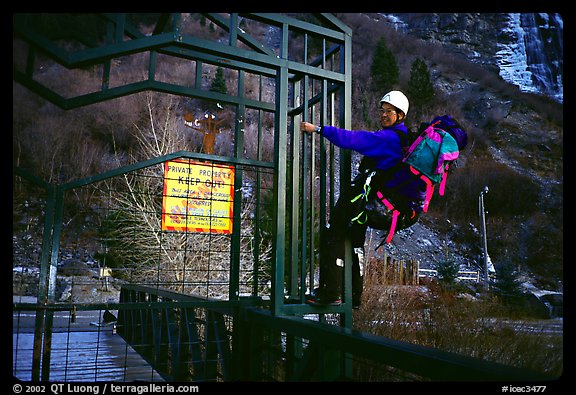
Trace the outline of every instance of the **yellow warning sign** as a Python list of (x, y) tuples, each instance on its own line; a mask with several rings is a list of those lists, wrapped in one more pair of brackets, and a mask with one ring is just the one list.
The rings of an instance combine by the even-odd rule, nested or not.
[(162, 210), (162, 230), (207, 233), (221, 233), (228, 234), (232, 232), (233, 218), (234, 174), (235, 170), (233, 166), (209, 163), (185, 159), (178, 159), (165, 162), (164, 177), (164, 188)]

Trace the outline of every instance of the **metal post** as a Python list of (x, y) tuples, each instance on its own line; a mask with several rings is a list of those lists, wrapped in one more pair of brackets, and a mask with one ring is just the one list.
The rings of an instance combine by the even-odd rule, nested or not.
[(489, 284), (488, 261), (487, 238), (485, 217), (485, 213), (483, 197), (489, 191), (488, 186), (485, 186), (483, 191), (479, 194), (479, 212), (481, 219), (481, 226), (483, 246), (483, 251), (484, 273), (485, 278), (484, 281), (484, 289), (487, 290), (489, 289)]

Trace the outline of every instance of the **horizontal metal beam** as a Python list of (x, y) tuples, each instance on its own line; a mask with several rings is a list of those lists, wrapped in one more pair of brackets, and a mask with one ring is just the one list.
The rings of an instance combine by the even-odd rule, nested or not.
[(158, 81), (146, 80), (112, 88), (102, 90), (70, 98), (66, 98), (47, 88), (25, 74), (15, 69), (14, 68), (13, 73), (14, 80), (37, 93), (51, 102), (66, 110), (80, 107), (91, 104), (121, 97), (140, 92), (149, 91), (153, 91), (172, 94), (189, 97), (200, 98), (217, 101), (226, 104), (240, 104), (250, 108), (272, 112), (274, 111), (274, 103), (271, 103), (218, 93), (195, 88), (182, 86)]
[[(275, 56), (274, 51), (266, 47), (255, 39), (250, 35), (246, 33), (237, 27), (235, 29), (238, 39), (239, 40), (251, 48), (257, 51), (270, 56)], [(205, 16), (217, 25), (229, 32), (231, 28), (230, 24), (230, 20), (225, 20), (220, 14), (214, 13), (207, 13)]]
[[(27, 27), (16, 24), (13, 30), (24, 39), (39, 48), (52, 58), (65, 67), (70, 69), (103, 63), (108, 60), (141, 52), (165, 50), (174, 55), (178, 52), (178, 48), (200, 50), (204, 53), (220, 56), (228, 60), (237, 60), (267, 68), (278, 69), (282, 67), (287, 68), (289, 72), (304, 73), (314, 76), (340, 82), (344, 82), (344, 74), (328, 70), (324, 70), (314, 66), (306, 65), (293, 61), (236, 47), (175, 32), (162, 33), (157, 35), (147, 36), (117, 43), (111, 43), (101, 47), (89, 48), (83, 50), (72, 52), (65, 51), (40, 34)], [(185, 53), (180, 51), (179, 56), (185, 57)]]
[[(27, 303), (12, 303), (13, 311), (68, 311), (72, 310), (85, 311), (108, 310), (142, 310), (153, 309), (176, 308), (202, 308), (221, 311), (223, 309), (227, 310), (228, 314), (232, 314), (233, 310), (241, 304), (241, 301), (215, 300), (199, 299), (195, 300), (178, 301), (148, 302), (131, 302), (127, 303), (123, 302), (105, 303), (57, 303), (49, 304)], [(253, 303), (253, 305), (266, 305), (263, 301), (261, 304)]]
[[(321, 56), (309, 64), (304, 64), (278, 56), (272, 51), (262, 49), (258, 42), (245, 33), (238, 33), (241, 40), (249, 45), (248, 49), (182, 34), (179, 29), (172, 26), (174, 30), (147, 36), (139, 32), (134, 26), (123, 24), (118, 28), (132, 39), (107, 43), (106, 45), (68, 52), (37, 30), (27, 21), (25, 14), (14, 16), (14, 33), (31, 45), (30, 51), (39, 50), (66, 68), (70, 69), (105, 64), (113, 59), (144, 52), (157, 52), (165, 55), (203, 62), (237, 70), (242, 70), (270, 78), (275, 78), (279, 69), (287, 69), (290, 79), (308, 75), (313, 78), (324, 79), (333, 84), (341, 84), (346, 81), (343, 73), (318, 67), (323, 61)], [(73, 97), (65, 97), (34, 79), (32, 70), (20, 71), (13, 63), (13, 76), (14, 80), (65, 110), (76, 108), (144, 91), (153, 91), (242, 105), (251, 108), (274, 111), (274, 104), (244, 98), (241, 94), (236, 97), (200, 89), (155, 81), (153, 74), (146, 80), (109, 88), (105, 75), (98, 91)], [(324, 34), (335, 31), (294, 19), (270, 14), (250, 14), (252, 18), (288, 25), (304, 30)], [(332, 37), (337, 41), (323, 56), (330, 57), (342, 49), (345, 36), (342, 32), (335, 32)], [(220, 24), (225, 27), (226, 21), (217, 15), (208, 14)], [(116, 23), (116, 19), (110, 15), (104, 15), (103, 19)]]
[(365, 358), (407, 371), (433, 380), (448, 381), (509, 381), (519, 380), (523, 382), (530, 382), (548, 380), (553, 380), (554, 377), (537, 372), (517, 368), (427, 347), (382, 337), (332, 325), (327, 325), (298, 317), (282, 316), (273, 316), (269, 310), (253, 308), (247, 308), (247, 318), (254, 325), (276, 330), (322, 344), (329, 348), (334, 348), (357, 357)]
[[(345, 35), (351, 35), (351, 29), (340, 22), (338, 26), (339, 31), (289, 17), (284, 15), (267, 13), (251, 13), (249, 14), (238, 14), (251, 19), (258, 20), (267, 24), (278, 26), (286, 24), (295, 30), (300, 32), (319, 35), (325, 38), (329, 38), (335, 41), (343, 42), (345, 38)], [(325, 19), (330, 21), (333, 26), (337, 26), (334, 22), (335, 18), (328, 19), (326, 14), (317, 14)]]
[(127, 173), (163, 163), (167, 161), (181, 158), (192, 159), (205, 160), (218, 163), (249, 166), (272, 169), (274, 168), (274, 164), (270, 162), (257, 161), (245, 159), (229, 157), (224, 157), (216, 155), (191, 152), (189, 151), (178, 151), (173, 153), (153, 158), (133, 164), (124, 166), (102, 173), (60, 185), (64, 190), (86, 185)]

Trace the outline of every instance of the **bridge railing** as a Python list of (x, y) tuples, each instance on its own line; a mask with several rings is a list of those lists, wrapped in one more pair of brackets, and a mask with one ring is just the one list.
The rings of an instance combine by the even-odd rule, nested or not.
[[(265, 371), (275, 372), (284, 380), (309, 381), (328, 380), (377, 381), (515, 381), (529, 382), (554, 379), (541, 373), (529, 371), (487, 361), (351, 330), (334, 325), (327, 325), (300, 317), (272, 317), (267, 310), (253, 308), (246, 310), (250, 325), (249, 334), (250, 349), (254, 351), (268, 348), (272, 353), (279, 354), (281, 349), (285, 358), (275, 358), (276, 364), (273, 368), (268, 367), (266, 353), (249, 352), (245, 354), (254, 359), (244, 366), (257, 368), (249, 373), (249, 378), (260, 375), (259, 366), (265, 367)], [(270, 339), (279, 339), (274, 345)]]
[(121, 302), (127, 304), (119, 310), (118, 332), (156, 368), (166, 379), (184, 381), (328, 381), (338, 380), (361, 381), (520, 381), (527, 382), (553, 379), (543, 374), (409, 343), (385, 338), (315, 321), (312, 317), (274, 316), (261, 299), (247, 298), (233, 303), (203, 299), (142, 286), (126, 285), (122, 290)]

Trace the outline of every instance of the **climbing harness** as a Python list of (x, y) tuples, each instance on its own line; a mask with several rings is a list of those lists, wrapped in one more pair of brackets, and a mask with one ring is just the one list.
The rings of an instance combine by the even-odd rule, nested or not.
[[(368, 176), (363, 186), (362, 192), (351, 200), (351, 204), (359, 200), (365, 200), (364, 207), (368, 201), (369, 196), (371, 189), (370, 183), (372, 178), (376, 173), (376, 171), (372, 171)], [(350, 220), (351, 223), (355, 221), (361, 224), (365, 224), (368, 218), (367, 214), (365, 210), (361, 210), (360, 213)], [(361, 217), (365, 217), (362, 220)]]
[[(373, 176), (376, 175), (376, 171), (372, 171), (367, 177), (364, 183), (361, 193), (351, 199), (351, 203), (362, 202), (362, 208), (358, 214), (350, 220), (350, 223), (356, 222), (362, 225), (367, 223), (368, 219), (368, 213), (366, 209), (370, 194), (372, 189), (370, 184)], [(399, 209), (397, 209), (390, 199), (385, 197), (379, 189), (376, 193), (377, 198), (392, 214), (391, 221), (387, 237), (385, 241), (388, 245), (391, 241), (398, 225), (398, 219), (402, 213)], [(412, 209), (410, 219), (413, 220), (417, 213)]]

